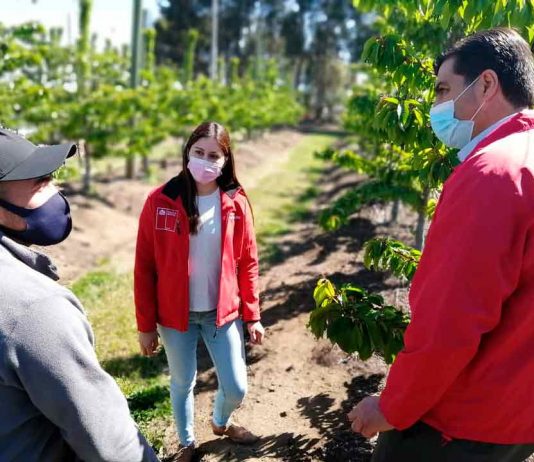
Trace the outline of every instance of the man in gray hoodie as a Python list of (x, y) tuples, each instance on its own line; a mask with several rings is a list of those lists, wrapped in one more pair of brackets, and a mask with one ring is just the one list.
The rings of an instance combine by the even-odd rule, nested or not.
[(13, 132), (0, 129), (0, 462), (57, 462), (66, 461), (139, 462), (158, 461), (157, 457), (137, 428), (129, 413), (127, 403), (116, 383), (99, 365), (93, 346), (93, 334), (80, 302), (70, 291), (55, 282), (58, 278), (54, 265), (45, 255), (29, 249), (31, 244), (50, 245), (61, 242), (68, 236), (72, 227), (68, 202), (51, 182), (51, 176), (76, 150), (76, 145), (36, 146)]

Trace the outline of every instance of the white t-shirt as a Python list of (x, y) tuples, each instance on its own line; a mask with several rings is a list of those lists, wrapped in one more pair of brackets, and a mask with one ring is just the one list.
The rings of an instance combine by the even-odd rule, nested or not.
[(220, 190), (218, 189), (213, 193), (206, 196), (197, 196), (197, 203), (200, 217), (197, 235), (190, 235), (189, 260), (190, 273), (189, 277), (190, 311), (209, 311), (217, 309), (221, 270), (221, 209)]

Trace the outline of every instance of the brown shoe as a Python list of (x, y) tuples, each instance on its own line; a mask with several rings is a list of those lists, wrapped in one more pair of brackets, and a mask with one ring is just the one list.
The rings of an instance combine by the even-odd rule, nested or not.
[(248, 445), (256, 443), (260, 439), (259, 437), (243, 427), (231, 424), (231, 425), (223, 427), (218, 427), (212, 421), (212, 429), (214, 434), (218, 436), (226, 436), (234, 442), (240, 444)]
[(172, 460), (172, 462), (192, 462), (195, 454), (195, 443), (193, 443), (188, 446), (185, 446), (179, 445), (179, 449), (177, 454), (176, 454)]

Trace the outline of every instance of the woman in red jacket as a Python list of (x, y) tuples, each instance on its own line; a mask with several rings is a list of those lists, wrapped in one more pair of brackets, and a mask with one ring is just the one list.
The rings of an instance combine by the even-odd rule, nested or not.
[(153, 356), (158, 346), (158, 333), (165, 348), (171, 376), (171, 399), (181, 447), (180, 461), (191, 461), (194, 451), (194, 388), (197, 368), (196, 351), (198, 336), (202, 337), (214, 363), (219, 385), (214, 404), (212, 428), (215, 435), (225, 435), (240, 443), (254, 443), (258, 438), (244, 428), (229, 423), (230, 416), (243, 400), (247, 387), (243, 329), (245, 322), (253, 344), (261, 342), (265, 333), (260, 321), (258, 290), (258, 261), (252, 213), (248, 200), (236, 177), (229, 135), (222, 125), (210, 121), (196, 128), (185, 145), (183, 156), (183, 171), (167, 183), (154, 190), (146, 200), (140, 219), (136, 251), (134, 288), (139, 341), (142, 355)]

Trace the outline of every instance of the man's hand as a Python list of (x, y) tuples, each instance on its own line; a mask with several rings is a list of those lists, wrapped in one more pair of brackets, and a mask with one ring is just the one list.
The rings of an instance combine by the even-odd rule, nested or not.
[(142, 355), (147, 356), (153, 356), (156, 354), (159, 343), (157, 330), (149, 333), (139, 332), (138, 337), (141, 353)]
[(371, 438), (379, 432), (383, 432), (395, 428), (387, 422), (379, 407), (379, 396), (370, 396), (365, 398), (356, 405), (348, 415), (352, 430), (357, 433), (361, 433), (365, 438)]

